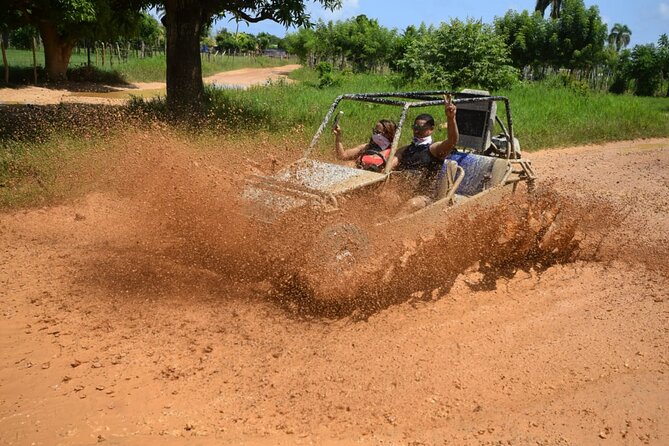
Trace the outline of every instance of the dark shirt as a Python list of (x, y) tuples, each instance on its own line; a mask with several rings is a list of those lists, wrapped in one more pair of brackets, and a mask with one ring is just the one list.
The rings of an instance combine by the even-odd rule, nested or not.
[(443, 160), (434, 156), (429, 149), (431, 144), (429, 143), (417, 145), (412, 142), (401, 154), (397, 168), (398, 170), (411, 171), (411, 177), (418, 193), (430, 193), (434, 190), (436, 176), (443, 164)]

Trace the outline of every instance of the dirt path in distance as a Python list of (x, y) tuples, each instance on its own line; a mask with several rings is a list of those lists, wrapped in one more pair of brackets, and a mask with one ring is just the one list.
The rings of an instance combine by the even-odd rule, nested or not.
[[(77, 91), (68, 88), (58, 89), (30, 86), (15, 88), (0, 88), (0, 104), (29, 104), (42, 105), (64, 103), (81, 103), (114, 105), (124, 103), (129, 98), (129, 94), (141, 95), (147, 93), (151, 94), (161, 92), (164, 96), (165, 82), (153, 82), (149, 83), (135, 83), (127, 87), (91, 85), (73, 84)], [(292, 64), (279, 67), (263, 68), (247, 68), (223, 72), (204, 78), (205, 83), (216, 84), (229, 88), (243, 88), (253, 85), (263, 84), (268, 80), (287, 79), (287, 74), (301, 66), (297, 64)]]
[[(230, 280), (244, 254), (230, 242), (246, 232), (231, 220), (234, 210), (219, 202), (232, 194), (234, 182), (247, 173), (243, 165), (186, 149), (168, 137), (153, 142), (151, 135), (128, 135), (127, 153), (140, 146), (145, 150), (118, 168), (121, 187), (103, 188), (69, 204), (0, 214), (0, 445), (180, 445), (187, 441), (199, 445), (447, 445), (667, 445), (669, 434), (669, 140), (641, 140), (528, 154), (542, 182), (585, 204), (594, 198), (624, 217), (618, 224), (603, 218), (582, 229), (584, 241), (603, 234), (597, 253), (552, 265), (543, 270), (518, 268), (482, 285), (476, 272), (462, 272), (447, 294), (436, 289), (431, 300), (408, 299), (361, 320), (351, 317), (328, 319), (294, 317), (277, 305), (265, 283)], [(479, 221), (471, 224), (495, 225), (503, 222)]]

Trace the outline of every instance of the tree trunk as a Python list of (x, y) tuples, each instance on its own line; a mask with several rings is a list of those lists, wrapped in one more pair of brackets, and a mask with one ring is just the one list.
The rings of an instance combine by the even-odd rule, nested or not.
[(33, 73), (34, 83), (36, 86), (37, 82), (37, 71), (36, 50), (36, 38), (37, 37), (33, 36), (31, 41), (32, 45), (33, 66)]
[(0, 37), (0, 46), (2, 54), (3, 63), (4, 69), (4, 79), (6, 84), (10, 83), (9, 82), (9, 68), (7, 59), (6, 54), (6, 41), (5, 39), (6, 35), (4, 32)]
[(206, 16), (200, 1), (196, 0), (165, 0), (165, 7), (166, 39), (167, 43), (166, 66), (167, 106), (170, 111), (178, 113), (186, 113), (200, 110), (203, 104), (204, 88), (199, 50), (200, 35), (202, 31)]
[(45, 67), (48, 79), (52, 81), (58, 81), (67, 79), (67, 69), (72, 51), (74, 47), (74, 43), (63, 39), (58, 32), (55, 24), (50, 22), (40, 22), (39, 27), (41, 37), (43, 42), (45, 54)]

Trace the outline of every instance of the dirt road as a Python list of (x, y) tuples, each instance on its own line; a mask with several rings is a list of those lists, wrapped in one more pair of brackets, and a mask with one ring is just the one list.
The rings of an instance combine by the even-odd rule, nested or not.
[[(150, 83), (136, 83), (126, 87), (120, 87), (112, 86), (106, 87), (98, 85), (73, 84), (70, 88), (48, 88), (32, 86), (28, 86), (17, 88), (0, 88), (0, 104), (28, 104), (41, 105), (65, 103), (81, 103), (114, 105), (123, 103), (129, 99), (130, 94), (139, 95), (150, 93), (160, 93), (165, 94), (165, 83), (158, 82)], [(230, 88), (244, 88), (249, 86), (262, 84), (270, 80), (287, 79), (287, 74), (301, 66), (293, 64), (279, 67), (267, 68), (248, 68), (223, 72), (204, 78), (205, 83), (218, 85)]]
[(129, 135), (124, 142), (127, 153), (152, 144), (161, 148), (121, 161), (112, 178), (101, 179), (96, 192), (59, 206), (0, 214), (0, 445), (79, 445), (103, 442), (110, 445), (195, 444), (441, 445), (446, 444), (522, 445), (669, 444), (669, 311), (669, 140), (636, 141), (529, 154), (542, 183), (585, 205), (580, 238), (597, 242), (597, 249), (541, 269), (520, 264), (482, 284), (479, 270), (465, 270), (445, 293), (436, 284), (432, 299), (409, 299), (363, 318), (352, 316), (334, 319), (297, 317), (276, 304), (267, 283), (230, 279), (243, 266), (233, 241), (245, 235), (245, 228), (231, 223), (232, 210), (219, 200), (229, 194), (235, 181), (249, 170), (243, 163), (204, 155), (167, 136), (153, 144), (145, 135)]

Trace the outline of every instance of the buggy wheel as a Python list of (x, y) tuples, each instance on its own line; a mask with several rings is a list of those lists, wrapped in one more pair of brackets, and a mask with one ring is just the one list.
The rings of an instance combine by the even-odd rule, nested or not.
[(373, 252), (368, 235), (364, 230), (352, 223), (338, 223), (327, 227), (316, 237), (307, 256), (307, 260), (301, 275), (309, 284), (314, 293), (314, 297), (321, 300), (325, 299), (330, 300), (350, 297), (364, 281), (367, 262)]

